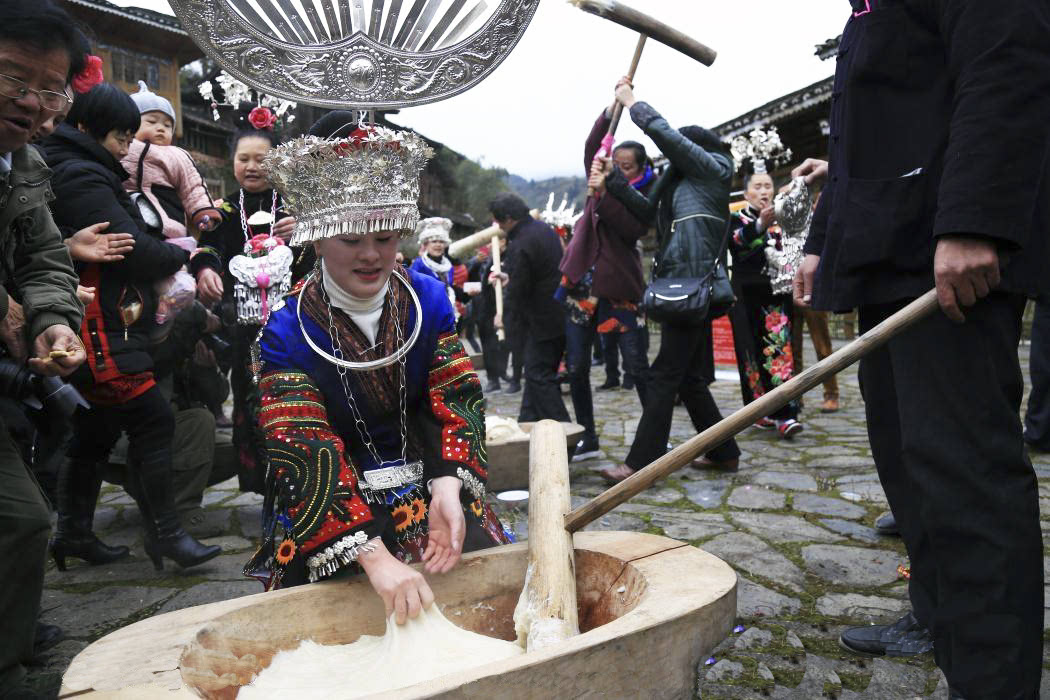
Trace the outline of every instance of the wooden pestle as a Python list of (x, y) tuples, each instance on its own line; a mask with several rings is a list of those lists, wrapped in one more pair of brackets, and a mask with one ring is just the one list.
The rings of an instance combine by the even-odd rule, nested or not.
[(530, 440), (529, 553), (525, 584), (514, 615), (515, 627), (519, 641), (525, 638), (527, 652), (537, 651), (579, 634), (574, 552), (572, 534), (564, 528), (564, 520), (571, 508), (566, 438), (563, 426), (554, 420), (542, 420), (533, 427)]

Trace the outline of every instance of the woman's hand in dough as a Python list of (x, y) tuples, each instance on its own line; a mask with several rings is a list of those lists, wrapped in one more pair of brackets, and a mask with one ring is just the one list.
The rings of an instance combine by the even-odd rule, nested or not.
[(409, 617), (416, 618), (434, 602), (434, 595), (422, 574), (395, 558), (380, 541), (374, 551), (361, 553), (358, 560), (367, 575), (372, 586), (384, 601), (387, 616), (394, 612), (397, 625), (404, 624)]
[(465, 535), (465, 518), (459, 495), (462, 481), (455, 477), (442, 477), (432, 480), (430, 485), (432, 497), (428, 515), (429, 537), (428, 544), (422, 559), (426, 563), (425, 570), (429, 573), (446, 573), (455, 567), (459, 560)]

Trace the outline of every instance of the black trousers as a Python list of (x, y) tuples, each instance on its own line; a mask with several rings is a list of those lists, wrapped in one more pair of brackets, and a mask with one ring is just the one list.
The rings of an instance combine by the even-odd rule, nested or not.
[[(861, 361), (860, 374), (870, 441), (879, 475), (911, 560), (910, 596), (916, 618), (933, 632), (936, 660), (951, 686), (967, 698), (1037, 698), (1039, 688), (1043, 645), (1043, 562), (1036, 475), (1024, 452), (1019, 415), (1023, 384), (1017, 353), (1024, 298), (996, 293), (967, 311), (967, 322), (957, 325), (939, 313), (896, 337)], [(903, 305), (860, 308), (860, 326), (865, 332)]]
[[(634, 441), (625, 462), (631, 469), (641, 469), (665, 454), (671, 426), (675, 397), (680, 396), (698, 433), (720, 421), (722, 416), (710, 392), (706, 378), (705, 359), (711, 352), (711, 325), (707, 323), (697, 328), (662, 324), (660, 350), (647, 375), (645, 403)], [(731, 439), (707, 453), (712, 460), (721, 461), (737, 458), (741, 454), (734, 440)]]
[(20, 682), (26, 673), (22, 663), (32, 661), (34, 635), (43, 587), (48, 538), (51, 530), (47, 502), (9, 434), (6, 425), (0, 422), (0, 508), (0, 624), (3, 634), (0, 644), (0, 696)]
[(1030, 364), (1031, 387), (1024, 424), (1025, 440), (1031, 444), (1043, 450), (1050, 450), (1050, 298), (1036, 302), (1031, 335)]
[[(506, 346), (510, 354), (510, 376), (513, 381), (520, 382), (523, 375), (528, 334), (525, 322), (513, 309), (507, 309), (503, 317), (506, 339)], [(506, 356), (504, 356), (504, 367), (506, 367)]]
[(506, 370), (507, 357), (504, 343), (500, 341), (491, 316), (479, 320), (477, 324), (479, 333), (484, 365), (488, 381), (499, 381)]
[(565, 351), (566, 339), (564, 335), (542, 340), (527, 334), (525, 346), (524, 378), (525, 382), (518, 422), (529, 422), (547, 419), (566, 422), (570, 420), (566, 407), (562, 399), (558, 377), (558, 368)]

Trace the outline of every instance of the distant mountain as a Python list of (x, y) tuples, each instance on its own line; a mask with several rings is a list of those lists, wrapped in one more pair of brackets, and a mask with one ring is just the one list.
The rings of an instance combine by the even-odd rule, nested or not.
[(555, 196), (555, 207), (560, 206), (563, 196), (568, 195), (570, 203), (574, 204), (577, 212), (582, 210), (587, 194), (586, 179), (580, 176), (574, 177), (557, 177), (540, 180), (529, 180), (513, 174), (509, 174), (504, 177), (504, 181), (509, 189), (523, 198), (530, 207), (543, 210), (546, 206), (552, 192)]

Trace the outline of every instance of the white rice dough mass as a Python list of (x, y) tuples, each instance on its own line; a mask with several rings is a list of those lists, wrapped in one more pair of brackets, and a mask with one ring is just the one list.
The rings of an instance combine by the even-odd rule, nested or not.
[(237, 700), (286, 700), (291, 697), (323, 697), (329, 700), (345, 700), (397, 689), (436, 678), (446, 674), (521, 655), (525, 651), (518, 644), (488, 637), (464, 630), (447, 620), (435, 604), (415, 619), (408, 619), (404, 625), (396, 625), (393, 615), (387, 620), (386, 633), (381, 637), (366, 635), (351, 644), (326, 646), (307, 640), (296, 649), (280, 651), (251, 684), (240, 689)]
[(490, 444), (503, 443), (519, 439), (528, 439), (529, 435), (521, 428), (516, 420), (509, 418), (504, 418), (490, 415), (486, 417), (486, 443)]

